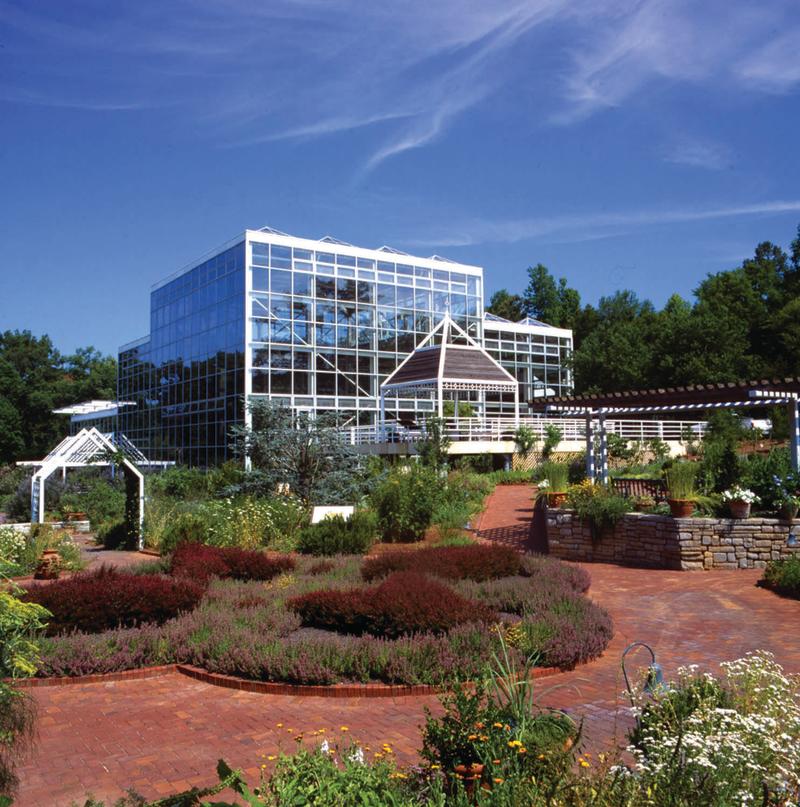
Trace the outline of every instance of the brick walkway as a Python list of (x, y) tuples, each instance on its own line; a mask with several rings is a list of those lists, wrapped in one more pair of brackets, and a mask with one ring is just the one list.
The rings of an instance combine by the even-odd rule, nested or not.
[[(375, 749), (383, 742), (391, 743), (400, 761), (413, 761), (425, 705), (436, 706), (436, 697), (352, 700), (255, 695), (212, 687), (175, 674), (155, 679), (35, 690), (40, 705), (39, 740), (34, 756), (21, 771), (22, 787), (17, 807), (58, 807), (80, 799), (88, 791), (109, 801), (131, 786), (152, 798), (190, 785), (213, 783), (215, 763), (219, 757), (257, 777), (261, 755), (294, 748), (294, 732), (325, 729), (338, 735), (343, 724), (351, 730), (346, 734)], [(618, 657), (628, 642), (638, 639), (652, 643), (668, 676), (681, 664), (697, 663), (711, 670), (721, 660), (734, 658), (756, 648), (770, 649), (791, 672), (800, 672), (800, 650), (792, 635), (800, 621), (800, 601), (785, 600), (755, 586), (758, 571), (677, 572), (630, 569), (598, 564), (588, 567), (593, 579), (590, 595), (611, 612), (617, 633), (604, 657), (587, 666), (540, 682), (541, 701), (584, 719), (586, 742), (594, 748), (625, 736), (626, 722)], [(531, 488), (498, 487), (480, 525), (482, 536), (524, 540), (530, 519)]]

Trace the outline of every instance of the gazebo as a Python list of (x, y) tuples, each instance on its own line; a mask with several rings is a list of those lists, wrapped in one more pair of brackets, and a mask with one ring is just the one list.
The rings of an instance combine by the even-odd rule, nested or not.
[(405, 393), (410, 394), (428, 393), (435, 397), (435, 406), (438, 417), (443, 418), (444, 393), (454, 392), (457, 413), (458, 392), (463, 391), (477, 391), (485, 402), (485, 392), (513, 393), (515, 423), (519, 423), (519, 385), (517, 380), (495, 360), (447, 314), (442, 320), (380, 386), (380, 426), (385, 427), (385, 399), (387, 394)]
[(137, 465), (153, 465), (128, 439), (121, 435), (103, 434), (95, 428), (84, 428), (74, 435), (67, 437), (42, 460), (22, 462), (17, 464), (34, 466), (36, 469), (31, 479), (31, 523), (45, 521), (45, 484), (48, 477), (59, 469), (65, 477), (67, 469), (81, 467), (104, 467), (113, 466), (121, 470), (125, 479), (126, 497), (125, 515), (128, 528), (136, 535), (138, 548), (143, 546), (144, 499), (144, 478)]
[[(800, 471), (800, 413), (798, 409), (798, 398), (800, 394), (800, 377), (694, 385), (669, 388), (542, 398), (536, 398), (529, 402), (532, 409), (562, 415), (584, 416), (586, 420), (587, 476), (594, 482), (598, 471), (602, 483), (608, 482), (608, 457), (605, 419), (607, 415), (622, 415), (668, 413), (725, 409), (738, 409), (782, 405), (788, 408), (790, 427), (790, 451), (792, 467)], [(598, 438), (599, 457), (595, 458), (595, 434)]]

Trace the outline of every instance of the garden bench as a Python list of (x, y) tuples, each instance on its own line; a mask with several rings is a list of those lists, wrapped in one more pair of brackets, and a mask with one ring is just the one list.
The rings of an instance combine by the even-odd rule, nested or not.
[(666, 485), (663, 479), (655, 479), (633, 478), (616, 477), (611, 480), (613, 490), (618, 494), (630, 498), (645, 496), (650, 496), (658, 503), (666, 501), (667, 496)]

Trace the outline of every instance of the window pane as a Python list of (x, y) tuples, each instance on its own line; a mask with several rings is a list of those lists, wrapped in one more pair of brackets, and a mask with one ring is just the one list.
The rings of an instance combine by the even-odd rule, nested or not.
[(294, 293), (297, 295), (307, 296), (311, 294), (311, 281), (312, 279), (310, 275), (302, 273), (294, 273), (293, 279), (294, 287)]
[(331, 278), (326, 278), (316, 277), (316, 295), (318, 298), (329, 299), (334, 299), (335, 295), (335, 281)]
[(273, 293), (290, 294), (292, 289), (292, 276), (291, 272), (272, 269), (271, 272), (271, 289)]

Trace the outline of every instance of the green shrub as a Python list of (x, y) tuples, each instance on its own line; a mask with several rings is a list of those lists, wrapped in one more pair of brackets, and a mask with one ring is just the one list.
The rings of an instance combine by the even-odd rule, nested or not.
[(135, 534), (131, 534), (123, 520), (116, 520), (114, 521), (107, 521), (98, 525), (96, 529), (96, 540), (106, 549), (112, 550), (123, 549), (134, 549), (136, 538)]
[(800, 555), (793, 555), (786, 558), (769, 562), (764, 571), (761, 584), (783, 595), (800, 599)]
[(377, 519), (374, 513), (368, 510), (356, 510), (348, 520), (338, 514), (329, 516), (316, 524), (308, 525), (299, 532), (298, 550), (302, 553), (320, 556), (327, 556), (339, 554), (365, 554), (374, 543), (377, 532)]
[(121, 481), (100, 477), (91, 480), (85, 492), (79, 494), (69, 503), (77, 505), (76, 509), (86, 513), (91, 523), (92, 529), (97, 530), (99, 525), (123, 520), (125, 512), (125, 492)]
[(620, 518), (632, 509), (632, 504), (628, 498), (615, 494), (610, 486), (593, 483), (587, 480), (579, 485), (569, 487), (567, 494), (567, 506), (574, 510), (580, 518), (586, 520), (590, 523), (594, 540), (599, 540), (603, 530), (607, 527), (613, 527)]
[(163, 534), (160, 548), (162, 553), (167, 554), (173, 552), (180, 543), (205, 543), (209, 535), (209, 526), (206, 520), (202, 515), (192, 512), (183, 512), (176, 515)]
[(411, 542), (421, 540), (432, 523), (434, 511), (439, 500), (441, 490), (445, 484), (435, 470), (421, 466), (414, 466), (410, 468), (400, 468), (391, 473), (377, 488), (372, 495), (372, 501), (377, 515), (379, 534), (384, 542)]
[(147, 477), (147, 486), (151, 495), (165, 497), (169, 497), (181, 500), (202, 498), (208, 494), (208, 472), (196, 468), (172, 467)]

